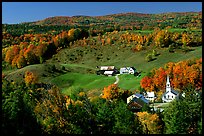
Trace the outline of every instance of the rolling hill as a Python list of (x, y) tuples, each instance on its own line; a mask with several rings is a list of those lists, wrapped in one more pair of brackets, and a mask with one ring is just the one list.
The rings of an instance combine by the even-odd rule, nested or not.
[[(118, 84), (120, 88), (129, 90), (133, 91), (139, 88), (140, 84), (140, 80), (151, 70), (154, 68), (158, 68), (169, 62), (178, 62), (184, 60), (202, 57), (202, 46), (198, 47), (194, 47), (194, 50), (187, 53), (182, 52), (179, 49), (174, 52), (176, 53), (169, 53), (167, 49), (161, 49), (157, 51), (161, 54), (154, 60), (150, 62), (146, 62), (144, 58), (149, 51), (147, 50), (135, 53), (130, 50), (122, 50), (114, 46), (110, 47), (106, 46), (97, 51), (93, 48), (88, 48), (78, 47), (70, 49), (63, 49), (57, 54), (43, 64), (30, 65), (23, 68), (11, 71), (3, 71), (7, 76), (5, 77), (11, 81), (22, 82), (24, 77), (25, 71), (30, 71), (35, 73), (38, 77), (40, 82), (58, 85), (57, 86), (61, 89), (63, 93), (68, 94), (70, 93), (70, 89), (74, 87), (75, 88), (77, 87), (85, 89), (87, 91), (95, 91), (94, 94), (99, 95), (104, 86), (107, 86), (115, 82), (115, 77), (97, 76), (95, 72), (97, 71), (96, 66), (105, 65), (113, 65), (119, 68), (125, 66), (133, 66), (139, 71), (141, 71), (141, 77), (136, 77), (132, 75), (119, 75), (120, 80)], [(83, 57), (75, 57), (77, 58), (74, 62), (69, 60), (68, 54), (73, 54), (77, 56), (77, 52), (82, 49), (84, 53)], [(97, 61), (97, 56), (102, 54), (102, 53), (104, 57)]]
[(201, 16), (202, 14), (202, 12), (181, 12), (169, 13), (153, 14), (133, 13), (129, 12), (131, 13), (123, 13), (115, 14), (100, 16), (86, 16), (82, 15), (76, 16), (69, 17), (71, 16), (61, 16), (49, 17), (45, 19), (32, 22), (25, 22), (31, 25), (83, 25), (89, 24), (96, 25), (108, 23), (111, 24), (120, 24), (120, 25), (128, 22), (129, 23), (135, 24), (138, 23), (147, 23), (150, 19), (151, 21), (152, 22), (150, 23), (162, 21), (160, 20), (165, 19), (168, 21), (171, 20), (172, 22), (175, 20), (179, 21), (178, 22), (187, 18), (189, 18), (189, 19), (194, 16)]
[[(145, 61), (145, 57), (152, 52), (153, 47), (137, 52), (133, 52), (132, 49), (135, 43), (127, 43), (121, 44), (123, 40), (118, 40), (113, 44), (102, 46), (101, 43), (90, 46), (75, 46), (61, 49), (43, 64), (30, 65), (20, 69), (2, 70), (8, 80), (18, 82), (23, 82), (24, 75), (26, 71), (34, 72), (38, 77), (40, 82), (55, 84), (65, 93), (69, 93), (71, 87), (80, 87), (89, 90), (99, 89), (100, 90), (105, 86), (114, 83), (115, 77), (96, 76), (96, 66), (107, 65), (113, 65), (118, 68), (126, 66), (133, 66), (139, 71), (141, 71), (141, 77), (137, 78), (132, 75), (120, 75), (119, 87), (123, 89), (132, 90), (132, 91), (138, 89), (140, 85), (140, 81), (148, 72), (154, 68), (158, 68), (169, 62), (176, 62), (189, 59), (202, 57), (202, 46), (192, 47), (192, 51), (184, 53), (181, 49), (176, 49), (174, 53), (170, 53), (167, 48), (155, 48), (160, 55), (155, 57), (154, 60), (149, 62)], [(102, 31), (110, 26), (115, 29), (120, 25), (120, 31), (115, 35), (118, 36), (124, 33), (129, 33), (149, 34), (154, 32), (153, 28), (160, 26), (163, 30), (167, 25), (172, 27), (170, 30), (174, 32), (181, 32), (189, 30), (196, 33), (201, 33), (203, 29), (200, 29), (202, 22), (202, 12), (186, 12), (184, 13), (174, 13), (152, 14), (130, 13), (125, 13), (93, 17), (89, 16), (75, 16), (71, 17), (65, 16), (50, 17), (43, 20), (32, 22), (28, 22), (16, 25), (14, 30), (12, 25), (4, 25), (3, 30), (8, 32), (4, 34), (8, 37), (8, 41), (5, 37), (4, 42), (10, 46), (9, 40), (18, 39), (24, 39), (22, 34), (26, 34), (23, 28), (28, 28), (28, 32), (35, 33), (35, 28), (37, 29), (36, 33), (46, 33), (52, 31), (59, 26), (65, 26), (88, 27), (88, 29), (96, 29)], [(87, 41), (91, 41), (100, 42), (97, 35), (95, 36), (90, 35), (91, 38), (87, 39)], [(20, 30), (20, 37), (17, 33), (16, 37), (12, 37), (12, 33), (16, 33), (15, 31)], [(110, 37), (105, 37), (107, 33), (104, 32), (104, 36), (102, 33), (101, 37), (105, 39)], [(128, 27), (127, 31), (123, 31), (123, 27)], [(46, 29), (41, 31), (41, 26)], [(100, 94), (96, 90), (95, 94)], [(47, 29), (47, 26), (53, 26)], [(62, 27), (62, 31), (66, 28)], [(188, 29), (190, 28), (197, 28), (195, 29)], [(5, 29), (9, 28), (8, 31)]]

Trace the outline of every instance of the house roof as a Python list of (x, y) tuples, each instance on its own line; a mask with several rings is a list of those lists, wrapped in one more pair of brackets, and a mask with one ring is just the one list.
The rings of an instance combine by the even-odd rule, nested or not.
[(134, 109), (141, 109), (144, 104), (135, 100), (136, 101), (132, 101), (127, 105)]
[(111, 70), (115, 69), (115, 66), (100, 66), (100, 70)]
[(133, 70), (135, 71), (136, 69), (133, 67), (124, 67), (120, 68), (121, 72), (123, 70), (128, 70), (128, 71), (132, 69)]
[(136, 70), (136, 68), (132, 67), (130, 67), (134, 70)]
[[(147, 104), (150, 102), (146, 99), (145, 98), (142, 94), (137, 93), (133, 95), (137, 96), (135, 97), (139, 99), (140, 99)], [(133, 99), (134, 99), (134, 98), (133, 97)]]
[(113, 74), (114, 71), (105, 71), (104, 74)]

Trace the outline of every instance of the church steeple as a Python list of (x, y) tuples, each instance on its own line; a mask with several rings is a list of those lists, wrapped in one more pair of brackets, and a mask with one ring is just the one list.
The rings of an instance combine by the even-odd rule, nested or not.
[(169, 75), (167, 75), (167, 76), (166, 88), (166, 92), (172, 91), (171, 90), (170, 82)]

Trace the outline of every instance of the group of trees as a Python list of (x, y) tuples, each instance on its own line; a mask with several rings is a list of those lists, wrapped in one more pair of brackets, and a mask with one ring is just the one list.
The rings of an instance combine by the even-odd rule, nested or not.
[(186, 31), (182, 32), (171, 32), (169, 28), (168, 28), (160, 30), (161, 29), (155, 29), (153, 33), (145, 34), (138, 33), (132, 32), (118, 32), (120, 31), (107, 32), (103, 35), (99, 34), (98, 35), (97, 37), (90, 37), (79, 40), (76, 41), (71, 44), (74, 46), (102, 46), (116, 46), (125, 48), (126, 47), (131, 47), (132, 51), (139, 51), (144, 50), (149, 48), (147, 47), (164, 48), (168, 48), (169, 52), (171, 52), (175, 49), (182, 49), (185, 51), (191, 47), (199, 46), (203, 44), (202, 43), (201, 33)]
[[(42, 87), (38, 82), (35, 86), (23, 83), (21, 85), (14, 82), (8, 82), (4, 77), (2, 80), (2, 118), (3, 116), (2, 130), (3, 134), (13, 134), (17, 135), (22, 134), (30, 134), (30, 132), (37, 135), (42, 134), (108, 134), (115, 134), (119, 133), (124, 134), (138, 134), (142, 133), (140, 123), (137, 118), (132, 112), (127, 109), (126, 104), (123, 100), (117, 99), (110, 101), (100, 97), (96, 97), (93, 99), (88, 98), (87, 94), (80, 89), (78, 90), (74, 90), (69, 96), (61, 94), (60, 90), (55, 86), (51, 88)], [(27, 82), (28, 78), (34, 76), (32, 72), (26, 72), (25, 82)]]
[[(174, 134), (178, 133), (197, 134), (202, 132), (202, 118), (201, 114), (202, 108), (202, 100), (201, 95), (199, 95), (190, 87), (184, 89), (186, 97), (172, 103), (163, 113), (147, 110), (143, 110), (135, 114), (127, 108), (126, 100), (132, 93), (129, 91), (124, 91), (114, 84), (104, 88), (102, 96), (88, 97), (86, 92), (79, 88), (72, 91), (70, 95), (65, 95), (60, 92), (59, 88), (53, 86), (50, 88), (43, 87), (40, 83), (33, 83), (36, 85), (26, 84), (25, 83), (19, 84), (13, 82), (9, 82), (4, 78), (2, 78), (2, 130), (3, 134), (13, 134), (17, 135), (22, 134), (30, 134), (30, 132), (37, 135), (44, 134), (119, 134)], [(26, 83), (29, 78), (32, 82), (34, 74), (31, 72), (26, 72), (25, 81)], [(118, 92), (116, 96), (114, 92)]]
[[(27, 65), (39, 63), (43, 63), (43, 61), (49, 58), (54, 54), (58, 52), (62, 48), (68, 47), (83, 46), (117, 46), (122, 48), (129, 47), (134, 51), (139, 51), (144, 50), (150, 47), (163, 48), (168, 48), (169, 52), (173, 52), (177, 48), (181, 48), (185, 52), (191, 49), (190, 47), (202, 45), (202, 41), (201, 34), (197, 32), (189, 31), (179, 33), (177, 32), (170, 32), (169, 27), (163, 29), (154, 29), (153, 33), (145, 34), (138, 33), (132, 32), (117, 32), (119, 31), (108, 32), (104, 31), (104, 34), (98, 33), (96, 37), (90, 37), (90, 29), (88, 33), (88, 30), (78, 28), (74, 29), (70, 29), (69, 31), (63, 31), (57, 34), (53, 30), (51, 33), (35, 34), (31, 33), (29, 34), (25, 34), (18, 36), (13, 36), (9, 33), (5, 31), (2, 33), (3, 37), (2, 41), (3, 45), (2, 56), (2, 60), (6, 62), (14, 67), (21, 68)], [(148, 53), (147, 62), (153, 60), (153, 56)]]
[(178, 100), (180, 101), (174, 101), (169, 104), (168, 108), (165, 109), (163, 115), (163, 119), (165, 128), (165, 133), (170, 134), (202, 134), (202, 92), (199, 92), (195, 91), (195, 87), (189, 86), (188, 86), (182, 90), (185, 92), (185, 97), (182, 97)]
[(149, 74), (142, 79), (140, 83), (141, 87), (147, 91), (154, 91), (158, 93), (163, 90), (165, 89), (166, 84), (167, 83), (163, 81), (166, 81), (167, 73), (170, 77), (170, 81), (173, 88), (181, 92), (188, 84), (190, 84), (194, 87), (199, 90), (202, 88), (202, 58), (198, 59), (194, 59), (183, 61), (182, 61), (175, 63), (171, 62), (167, 63), (164, 67), (161, 67), (157, 69), (153, 69)]
[(86, 27), (89, 31), (91, 36), (92, 35), (96, 35), (99, 33), (110, 32), (114, 30), (122, 31), (127, 30), (153, 30), (154, 28), (159, 26), (162, 30), (163, 29), (168, 26), (172, 26), (174, 28), (192, 28), (201, 29), (202, 27), (202, 12), (197, 12), (199, 13), (178, 13), (156, 14), (145, 14), (131, 13), (117, 14), (105, 16), (92, 17), (84, 16), (62, 17), (53, 17), (47, 18), (43, 20), (35, 22), (31, 22), (19, 24), (10, 24), (12, 25), (4, 24), (2, 26), (2, 30), (11, 34), (12, 35), (19, 36), (24, 34), (49, 33), (53, 31), (54, 30), (56, 34), (58, 34), (62, 31), (67, 31), (73, 28), (81, 28)]
[(4, 60), (8, 63), (12, 65), (14, 67), (21, 68), (27, 65), (39, 63), (41, 63), (48, 58), (55, 54), (59, 48), (69, 47), (70, 42), (72, 42), (78, 39), (83, 38), (88, 36), (88, 32), (84, 30), (80, 29), (72, 29), (67, 32), (68, 31), (63, 31), (63, 32), (55, 36), (43, 34), (36, 34), (34, 35), (30, 34), (26, 34), (18, 40), (22, 41), (20, 43), (20, 44), (7, 47), (2, 50), (2, 60)]

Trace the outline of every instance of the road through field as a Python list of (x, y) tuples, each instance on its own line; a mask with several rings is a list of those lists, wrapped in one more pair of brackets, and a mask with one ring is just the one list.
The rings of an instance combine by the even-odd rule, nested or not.
[(114, 84), (118, 84), (119, 80), (118, 74), (115, 76), (116, 80)]

